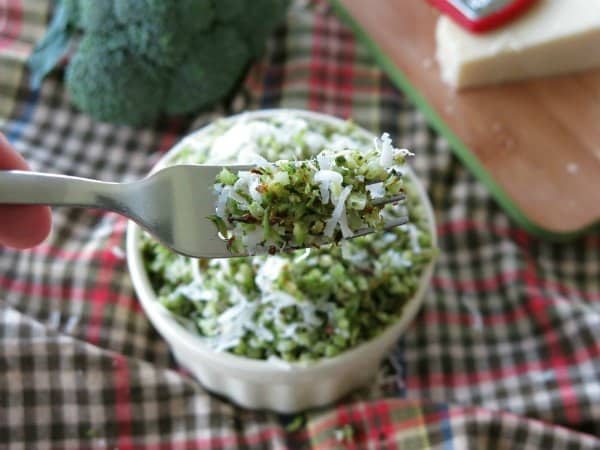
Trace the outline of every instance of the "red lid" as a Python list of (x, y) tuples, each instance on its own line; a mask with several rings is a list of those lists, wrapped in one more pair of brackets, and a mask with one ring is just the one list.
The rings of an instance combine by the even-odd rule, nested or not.
[(426, 0), (442, 12), (447, 15), (464, 28), (475, 33), (482, 33), (500, 27), (514, 19), (523, 13), (538, 0), (431, 0)]

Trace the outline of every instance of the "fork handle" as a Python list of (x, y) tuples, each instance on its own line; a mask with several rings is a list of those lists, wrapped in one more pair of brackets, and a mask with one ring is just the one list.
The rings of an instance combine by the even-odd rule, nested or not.
[(105, 182), (84, 178), (27, 171), (14, 171), (0, 171), (0, 204), (40, 204), (54, 206), (68, 206), (103, 209), (119, 212), (123, 211), (123, 203), (121, 198), (122, 184)]

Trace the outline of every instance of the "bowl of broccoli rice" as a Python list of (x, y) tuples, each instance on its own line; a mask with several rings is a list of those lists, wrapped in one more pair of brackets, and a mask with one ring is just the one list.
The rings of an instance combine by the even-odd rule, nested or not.
[[(151, 322), (168, 343), (177, 361), (209, 390), (222, 395), (245, 407), (289, 413), (330, 403), (372, 380), (385, 354), (395, 344), (420, 307), (433, 271), (437, 244), (432, 206), (422, 185), (406, 162), (412, 156), (408, 151), (394, 148), (388, 135), (377, 137), (352, 123), (324, 114), (298, 110), (281, 109), (250, 112), (222, 119), (186, 136), (159, 161), (154, 170), (173, 164), (255, 164), (259, 169), (236, 176), (224, 171), (215, 181), (215, 231), (228, 225), (232, 245), (266, 249), (255, 256), (217, 259), (195, 259), (171, 252), (130, 221), (127, 233), (127, 257), (134, 288)], [(375, 211), (373, 204), (388, 194), (402, 194), (402, 200)], [(380, 216), (409, 219), (406, 224), (391, 228), (379, 227)], [(349, 240), (341, 239), (364, 225), (364, 221), (379, 231)], [(310, 248), (281, 252), (283, 239), (295, 239)], [(325, 233), (334, 243), (319, 246), (311, 237)], [(311, 173), (300, 161), (312, 161)], [(360, 184), (366, 180), (378, 181), (365, 187)]]

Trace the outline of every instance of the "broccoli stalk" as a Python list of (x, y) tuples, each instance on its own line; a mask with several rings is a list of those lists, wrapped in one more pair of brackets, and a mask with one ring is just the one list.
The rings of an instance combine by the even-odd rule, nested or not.
[(65, 77), (66, 88), (74, 105), (98, 120), (139, 126), (151, 123), (162, 114), (185, 114), (209, 107), (226, 98), (242, 76), (252, 58), (259, 54), (266, 40), (285, 13), (288, 0), (175, 0), (168, 2), (161, 0), (58, 0), (54, 17), (47, 34), (39, 43), (29, 62), (32, 87), (37, 88), (44, 76), (52, 70), (66, 54), (73, 41), (79, 43), (68, 64)]

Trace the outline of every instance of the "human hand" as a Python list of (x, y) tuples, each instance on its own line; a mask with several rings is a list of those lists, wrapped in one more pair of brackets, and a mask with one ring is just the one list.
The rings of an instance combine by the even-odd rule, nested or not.
[[(51, 226), (51, 217), (50, 210), (47, 206), (0, 205), (0, 245), (4, 245), (20, 249), (28, 248), (36, 245), (43, 241), (49, 233)], [(28, 166), (24, 159), (15, 151), (5, 137), (0, 132), (0, 170), (28, 170)]]

